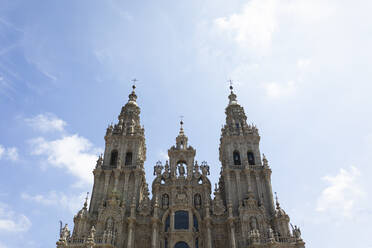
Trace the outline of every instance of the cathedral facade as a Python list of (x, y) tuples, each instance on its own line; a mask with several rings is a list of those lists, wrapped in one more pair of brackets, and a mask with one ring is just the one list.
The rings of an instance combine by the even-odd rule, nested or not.
[(189, 145), (188, 138), (184, 132), (182, 120), (176, 144), (168, 150), (169, 161), (157, 162), (154, 168), (154, 179), (151, 186), (152, 194), (150, 199), (149, 188), (145, 178), (144, 164), (146, 159), (146, 150), (144, 130), (140, 123), (140, 108), (136, 101), (135, 86), (127, 103), (122, 107), (117, 124), (108, 126), (105, 137), (105, 151), (98, 159), (94, 172), (94, 183), (89, 208), (86, 200), (83, 207), (74, 217), (74, 226), (71, 232), (66, 224), (60, 231), (60, 238), (57, 242), (57, 248), (225, 248), (229, 247), (234, 248), (304, 248), (305, 244), (301, 237), (301, 232), (299, 228), (290, 224), (290, 218), (281, 207), (277, 198), (275, 204), (271, 184), (271, 170), (265, 156), (261, 154), (259, 147), (260, 137), (256, 126), (247, 124), (247, 118), (243, 108), (239, 105), (231, 87), (228, 105), (225, 110), (226, 122), (221, 130), (219, 153), (221, 168), (219, 181), (214, 187), (212, 196), (212, 185), (208, 178), (210, 167), (206, 162), (198, 163), (195, 159), (196, 150)]

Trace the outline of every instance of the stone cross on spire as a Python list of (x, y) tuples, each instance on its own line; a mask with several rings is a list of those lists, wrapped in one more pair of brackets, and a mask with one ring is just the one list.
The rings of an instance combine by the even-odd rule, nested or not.
[(231, 91), (232, 94), (233, 90), (233, 82), (230, 78), (227, 82), (231, 83), (230, 84), (230, 87), (229, 87)]
[(227, 81), (230, 83), (230, 88), (229, 86), (231, 93), (230, 91), (229, 100), (229, 105), (233, 104), (237, 104), (236, 96), (233, 92), (233, 82), (231, 79)]

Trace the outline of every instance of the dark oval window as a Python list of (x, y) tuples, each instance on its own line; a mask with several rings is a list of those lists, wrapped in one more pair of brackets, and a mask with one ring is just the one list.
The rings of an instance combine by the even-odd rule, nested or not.
[(125, 165), (132, 165), (132, 156), (133, 158), (132, 152), (127, 152), (126, 154), (125, 161)]
[(238, 151), (234, 151), (233, 154), (234, 165), (241, 165), (240, 153)]
[(110, 165), (112, 166), (116, 166), (118, 157), (118, 152), (117, 150), (113, 150), (111, 153), (110, 160)]
[(186, 211), (176, 211), (175, 213), (174, 228), (177, 229), (189, 229), (189, 213)]
[(253, 152), (249, 152), (247, 153), (248, 161), (249, 165), (255, 165), (255, 160)]

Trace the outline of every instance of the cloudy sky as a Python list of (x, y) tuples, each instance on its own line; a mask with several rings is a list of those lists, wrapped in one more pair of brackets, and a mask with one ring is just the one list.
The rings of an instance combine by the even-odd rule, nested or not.
[(0, 248), (35, 247), (54, 247), (58, 237), (59, 219), (72, 225), (73, 216), (82, 206), (86, 192), (91, 190), (93, 177), (91, 172), (98, 155), (104, 148), (104, 136), (107, 125), (115, 120), (130, 91), (130, 80), (135, 77), (139, 80), (137, 87), (138, 101), (142, 110), (141, 121), (145, 128), (147, 147), (146, 176), (151, 183), (153, 166), (158, 160), (165, 160), (167, 149), (174, 144), (179, 127), (179, 116), (183, 115), (190, 144), (197, 149), (197, 160), (210, 163), (212, 183), (216, 182), (219, 171), (218, 150), (220, 129), (224, 121), (224, 109), (227, 105), (228, 79), (234, 80), (239, 103), (244, 107), (250, 123), (257, 124), (261, 135), (261, 150), (267, 157), (273, 172), (272, 178), (273, 190), (278, 192), (281, 205), (291, 217), (291, 222), (300, 226), (308, 247), (325, 248), (338, 247), (371, 248), (372, 218), (371, 182), (372, 138), (372, 20), (370, 13), (372, 2), (367, 0), (242, 0), (170, 1), (68, 0), (62, 1), (44, 0), (0, 0)]

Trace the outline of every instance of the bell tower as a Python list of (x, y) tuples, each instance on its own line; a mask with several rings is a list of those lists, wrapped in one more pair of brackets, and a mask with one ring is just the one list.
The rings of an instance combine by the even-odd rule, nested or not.
[(274, 213), (274, 206), (271, 185), (271, 171), (264, 156), (261, 162), (261, 155), (259, 146), (260, 136), (255, 125), (251, 124), (247, 124), (247, 117), (243, 107), (238, 104), (236, 94), (234, 94), (232, 85), (230, 88), (229, 103), (225, 110), (226, 118), (226, 122), (221, 130), (221, 134), (219, 152), (219, 157), (222, 164), (222, 176), (225, 191), (224, 194), (226, 203), (236, 215), (238, 212), (238, 208), (243, 204), (243, 200), (249, 195), (254, 196), (259, 206), (263, 206), (268, 214), (271, 215)]
[[(105, 141), (105, 149), (104, 154), (99, 157), (97, 161), (96, 167), (93, 172), (94, 176), (94, 183), (89, 212), (93, 215), (99, 216), (111, 203), (115, 203), (121, 210), (119, 211), (130, 212), (136, 209), (143, 198), (148, 198), (148, 188), (145, 179), (144, 164), (146, 157), (146, 150), (144, 130), (140, 123), (140, 108), (136, 102), (137, 98), (135, 91), (135, 85), (133, 85), (128, 101), (122, 108), (118, 117), (118, 121), (115, 125), (110, 124), (106, 130)], [(113, 219), (113, 223), (120, 225)], [(96, 232), (101, 232), (98, 228)], [(100, 224), (95, 227), (99, 228)]]

